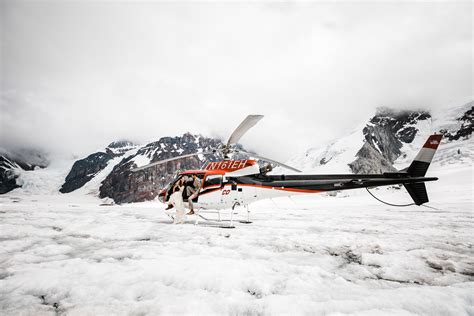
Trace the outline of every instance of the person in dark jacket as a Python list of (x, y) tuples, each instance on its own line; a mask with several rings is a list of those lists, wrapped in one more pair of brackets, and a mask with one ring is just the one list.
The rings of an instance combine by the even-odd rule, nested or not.
[(190, 211), (187, 215), (193, 215), (194, 213), (194, 206), (192, 200), (198, 197), (199, 191), (201, 187), (201, 180), (195, 175), (193, 175), (187, 179), (185, 184), (186, 188), (185, 189), (186, 195), (188, 198), (188, 203)]

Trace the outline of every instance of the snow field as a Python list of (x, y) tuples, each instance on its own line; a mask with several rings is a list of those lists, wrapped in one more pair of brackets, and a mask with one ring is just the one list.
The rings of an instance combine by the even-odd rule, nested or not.
[[(472, 179), (465, 169), (435, 172), (442, 180), (427, 185), (434, 209), (423, 207), (394, 208), (378, 203), (361, 190), (330, 197), (323, 194), (261, 201), (251, 206), (253, 225), (240, 224), (233, 230), (219, 228), (209, 222), (194, 226), (190, 217), (186, 225), (172, 225), (162, 211), (163, 206), (155, 202), (140, 203), (118, 206), (101, 206), (88, 195), (79, 201), (77, 196), (62, 195), (50, 196), (13, 194), (0, 197), (0, 309), (4, 315), (31, 314), (103, 315), (107, 314), (278, 315), (343, 315), (347, 314), (366, 315), (473, 315), (474, 260), (472, 238), (472, 186)], [(372, 192), (387, 201), (403, 203), (408, 201), (405, 191), (381, 188)]]
[[(471, 140), (442, 144), (427, 175), (439, 177), (439, 181), (426, 183), (430, 201), (427, 207), (397, 208), (378, 203), (363, 190), (339, 192), (335, 198), (324, 194), (308, 195), (262, 201), (251, 205), (251, 225), (237, 224), (236, 230), (222, 229), (214, 222), (203, 222), (198, 226), (192, 225), (194, 218), (189, 217), (186, 225), (172, 225), (159, 202), (152, 202), (118, 205), (100, 205), (111, 201), (96, 198), (100, 183), (121, 158), (111, 160), (106, 168), (82, 188), (68, 194), (57, 193), (73, 161), (65, 162), (19, 175), (24, 186), (0, 197), (0, 315), (301, 315), (474, 315), (473, 178), (472, 161), (474, 146)], [(360, 134), (353, 134), (329, 148), (301, 157), (293, 165), (314, 173), (345, 172), (361, 140)], [(380, 188), (371, 190), (375, 195), (390, 203), (404, 204), (413, 202), (404, 189)], [(429, 126), (419, 126), (422, 131), (412, 144), (402, 149), (408, 155), (397, 160), (396, 167), (402, 169), (410, 163), (429, 132)], [(315, 158), (334, 157), (326, 164), (320, 166)], [(241, 208), (239, 218), (246, 219), (245, 210)]]

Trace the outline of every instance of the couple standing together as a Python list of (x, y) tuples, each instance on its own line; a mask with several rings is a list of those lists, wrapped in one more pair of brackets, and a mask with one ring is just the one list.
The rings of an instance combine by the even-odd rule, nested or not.
[(190, 211), (187, 215), (194, 215), (194, 206), (192, 200), (198, 196), (201, 185), (201, 180), (195, 175), (189, 176), (185, 176), (181, 179), (173, 186), (172, 193), (168, 202), (168, 206), (166, 210), (176, 207), (176, 215), (174, 219), (174, 224), (183, 224), (185, 217), (185, 207), (183, 195), (185, 194), (188, 199), (188, 203)]

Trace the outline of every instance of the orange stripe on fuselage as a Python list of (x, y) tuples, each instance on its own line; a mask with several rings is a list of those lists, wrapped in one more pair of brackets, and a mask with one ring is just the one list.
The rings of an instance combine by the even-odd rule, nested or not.
[(271, 189), (285, 191), (293, 192), (310, 193), (317, 193), (324, 192), (324, 190), (317, 190), (303, 189), (291, 188), (279, 187), (267, 186), (252, 184), (238, 184), (238, 186), (258, 187), (258, 188)]
[[(237, 184), (237, 186), (253, 187), (266, 189), (270, 189), (284, 191), (290, 192), (305, 193), (316, 193), (325, 192), (325, 190), (317, 190), (301, 189), (293, 188), (277, 187), (267, 186), (252, 184)], [(222, 188), (216, 189), (212, 189), (206, 192), (201, 193), (198, 195), (202, 195), (214, 192), (218, 190), (221, 190), (227, 186), (231, 186), (233, 184), (225, 184)]]

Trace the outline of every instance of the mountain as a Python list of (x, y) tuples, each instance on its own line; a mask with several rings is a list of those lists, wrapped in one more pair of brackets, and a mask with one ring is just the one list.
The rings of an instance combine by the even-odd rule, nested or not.
[[(403, 169), (410, 163), (428, 136), (434, 132), (441, 133), (445, 136), (440, 152), (435, 158), (444, 156), (446, 160), (466, 162), (473, 161), (469, 156), (473, 146), (471, 141), (473, 125), (473, 101), (462, 106), (435, 111), (431, 114), (425, 111), (399, 111), (383, 107), (378, 109), (373, 117), (369, 119), (367, 123), (360, 125), (347, 135), (324, 145), (311, 148), (290, 158), (287, 163), (309, 173), (379, 173)], [(275, 172), (281, 172), (278, 168)]]
[(104, 151), (97, 152), (75, 162), (74, 163), (71, 169), (59, 191), (62, 193), (68, 193), (82, 187), (104, 169), (113, 158), (123, 156), (129, 151), (137, 147), (137, 145), (127, 141), (116, 141), (118, 142), (113, 142), (106, 147)]
[[(21, 186), (21, 190), (27, 194), (52, 193), (63, 193), (78, 195), (88, 195), (112, 199), (117, 203), (123, 203), (153, 200), (159, 192), (174, 176), (178, 170), (193, 169), (200, 169), (207, 160), (214, 161), (222, 157), (198, 155), (187, 159), (173, 161), (134, 173), (132, 169), (157, 161), (186, 154), (204, 152), (222, 145), (221, 140), (187, 133), (181, 136), (161, 138), (157, 141), (141, 146), (128, 141), (119, 141), (111, 143), (105, 148), (79, 160), (55, 161), (50, 166), (43, 153), (32, 150), (26, 150), (16, 153), (0, 151), (0, 194), (8, 192)], [(444, 168), (458, 164), (471, 164), (474, 153), (474, 146), (472, 141), (473, 119), (473, 102), (461, 106), (432, 112), (420, 111), (398, 111), (387, 108), (379, 108), (374, 115), (347, 135), (327, 144), (316, 146), (294, 156), (287, 163), (307, 173), (378, 173), (403, 169), (411, 162), (429, 135), (434, 132), (442, 133), (445, 137), (443, 143), (433, 161)], [(288, 173), (287, 169), (275, 168), (273, 174)]]
[(115, 166), (111, 172), (105, 179), (100, 187), (100, 198), (110, 197), (117, 203), (124, 203), (151, 200), (155, 198), (159, 192), (174, 176), (178, 170), (195, 169), (200, 169), (207, 159), (214, 161), (217, 157), (209, 156), (205, 157), (200, 155), (177, 161), (173, 161), (135, 173), (130, 170), (157, 161), (181, 155), (208, 151), (218, 147), (223, 144), (220, 140), (199, 135), (193, 135), (188, 133), (177, 137), (164, 137), (155, 142), (146, 145), (140, 148), (134, 153), (126, 157)]
[(17, 183), (17, 179), (22, 170), (25, 171), (31, 171), (38, 167), (41, 168), (45, 168), (49, 163), (45, 156), (45, 154), (38, 150), (31, 150), (21, 149), (13, 151), (9, 151), (0, 148), (0, 194), (6, 193), (16, 188), (21, 187), (21, 185)]
[(18, 176), (17, 169), (21, 168), (18, 164), (6, 157), (3, 154), (0, 158), (0, 194), (6, 193), (20, 186), (16, 183), (16, 179)]
[(435, 123), (440, 131), (444, 136), (446, 138), (451, 141), (458, 140), (462, 140), (468, 138), (470, 138), (473, 132), (474, 120), (474, 101), (473, 101), (460, 107), (453, 108), (447, 111), (443, 111), (442, 113), (439, 113), (438, 118)]
[(397, 111), (387, 108), (379, 108), (375, 116), (371, 118), (366, 126), (362, 130), (364, 144), (360, 150), (354, 155), (358, 158), (349, 164), (351, 171), (356, 174), (381, 173), (388, 171), (395, 171), (393, 164), (397, 158), (401, 156), (402, 152), (401, 150), (404, 144), (412, 143), (419, 129), (418, 124), (430, 119), (431, 115), (427, 112), (423, 111)]
[[(162, 137), (157, 141), (141, 146), (125, 141), (114, 142), (107, 146), (105, 150), (96, 152), (82, 159), (75, 161), (60, 189), (60, 193), (68, 193), (76, 191), (81, 188), (86, 188), (86, 193), (97, 194), (101, 198), (108, 198), (113, 199), (115, 203), (124, 203), (145, 201), (154, 199), (162, 188), (172, 179), (178, 170), (195, 169), (200, 169), (206, 161), (215, 161), (219, 157), (200, 155), (177, 161), (173, 161), (134, 173), (132, 169), (157, 161), (181, 155), (209, 151), (222, 145), (222, 140), (187, 133), (181, 136), (173, 137)], [(90, 185), (93, 181), (95, 185)]]

